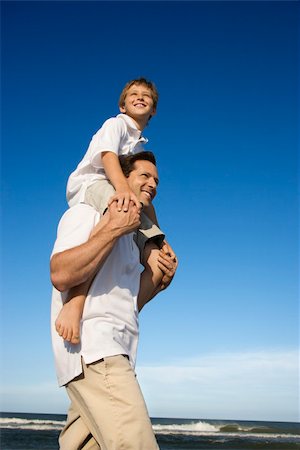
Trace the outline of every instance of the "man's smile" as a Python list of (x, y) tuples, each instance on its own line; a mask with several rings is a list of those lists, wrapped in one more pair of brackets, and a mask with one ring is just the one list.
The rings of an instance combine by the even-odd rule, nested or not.
[(153, 195), (152, 190), (151, 192), (147, 190), (142, 189), (141, 191), (144, 195), (145, 193), (147, 197), (151, 200), (152, 200), (154, 196)]

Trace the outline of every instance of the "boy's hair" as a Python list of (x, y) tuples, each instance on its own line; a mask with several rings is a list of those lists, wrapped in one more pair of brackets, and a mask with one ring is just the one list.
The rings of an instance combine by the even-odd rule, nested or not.
[(155, 165), (156, 167), (156, 161), (155, 157), (153, 153), (149, 151), (142, 151), (142, 152), (132, 155), (123, 155), (119, 156), (119, 160), (120, 162), (121, 168), (126, 178), (129, 177), (130, 173), (134, 170), (134, 165), (136, 161), (143, 160), (149, 161)]
[(144, 85), (149, 89), (150, 89), (154, 107), (156, 110), (156, 108), (158, 101), (158, 97), (159, 97), (157, 89), (154, 83), (142, 77), (141, 78), (135, 79), (128, 82), (126, 84), (121, 93), (119, 100), (119, 107), (123, 107), (124, 105), (126, 96), (128, 91), (131, 86), (135, 84), (138, 85)]

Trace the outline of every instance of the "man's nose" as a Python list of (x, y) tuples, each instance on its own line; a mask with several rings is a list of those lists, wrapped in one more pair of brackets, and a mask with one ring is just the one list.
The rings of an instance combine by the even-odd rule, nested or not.
[(150, 177), (148, 180), (148, 186), (154, 189), (156, 189), (157, 185), (157, 183), (155, 179), (156, 178)]

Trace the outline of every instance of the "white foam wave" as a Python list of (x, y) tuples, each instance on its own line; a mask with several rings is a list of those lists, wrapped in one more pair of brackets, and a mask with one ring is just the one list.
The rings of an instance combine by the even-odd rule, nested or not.
[(0, 418), (0, 428), (17, 429), (45, 430), (61, 430), (66, 422), (61, 421), (49, 420), (30, 419), (10, 418)]
[[(256, 439), (262, 439), (270, 441), (280, 440), (283, 442), (289, 440), (296, 442), (300, 442), (300, 435), (275, 433), (256, 433), (251, 432), (251, 428), (237, 426), (237, 429), (233, 431), (227, 432), (221, 429), (225, 426), (224, 425), (210, 424), (203, 421), (197, 421), (183, 424), (154, 424), (153, 429), (155, 433), (166, 435), (205, 436), (211, 436), (219, 439), (224, 437)], [(65, 421), (53, 420), (29, 419), (13, 418), (0, 418), (0, 428), (12, 429), (35, 430), (61, 430), (65, 424)]]
[(222, 425), (214, 425), (200, 421), (198, 422), (194, 422), (187, 424), (175, 424), (167, 425), (157, 424), (153, 425), (154, 431), (159, 434), (168, 435), (172, 434), (176, 435), (207, 436), (212, 436), (220, 438), (223, 437), (241, 438), (270, 440), (271, 441), (280, 439), (281, 441), (290, 440), (300, 442), (300, 435), (273, 433), (257, 433), (250, 432), (251, 428), (245, 428), (239, 427), (235, 432), (230, 432), (222, 431)]
[(157, 432), (161, 433), (163, 432), (178, 433), (183, 433), (181, 432), (188, 433), (196, 432), (199, 433), (216, 433), (220, 431), (220, 427), (218, 426), (209, 424), (205, 422), (200, 421), (198, 422), (194, 422), (187, 424), (183, 424), (161, 425), (159, 424), (153, 425), (153, 429)]

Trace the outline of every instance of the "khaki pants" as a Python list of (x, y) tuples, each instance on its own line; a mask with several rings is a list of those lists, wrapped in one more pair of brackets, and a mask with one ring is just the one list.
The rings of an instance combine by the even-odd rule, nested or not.
[(61, 450), (159, 450), (142, 394), (134, 373), (127, 358), (121, 355), (116, 355), (88, 365), (83, 364), (83, 374), (71, 381), (66, 387), (71, 403), (66, 424), (60, 435), (59, 441)]

